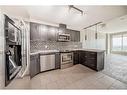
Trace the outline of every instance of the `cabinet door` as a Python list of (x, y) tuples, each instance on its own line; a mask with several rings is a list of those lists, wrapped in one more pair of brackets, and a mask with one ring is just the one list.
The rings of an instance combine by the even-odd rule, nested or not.
[(38, 28), (39, 36), (37, 37), (39, 37), (41, 41), (47, 41), (48, 39), (47, 35), (48, 36), (47, 34), (48, 32), (48, 27), (46, 25), (40, 24), (39, 23)]
[(31, 22), (30, 25), (30, 40), (38, 40), (39, 38), (39, 37), (38, 24), (34, 23)]
[(61, 66), (60, 61), (60, 53), (56, 53), (55, 56), (55, 69), (60, 69), (60, 64)]
[(57, 33), (58, 29), (54, 27), (50, 26), (48, 26), (48, 31), (47, 35), (48, 39), (47, 37), (48, 41), (56, 41), (57, 39)]
[(36, 64), (35, 62), (36, 66), (35, 65), (36, 68), (36, 73), (37, 75), (40, 71), (40, 59), (39, 54), (36, 59)]
[(74, 34), (73, 30), (67, 29), (66, 33), (70, 34), (70, 38), (71, 40), (69, 41), (74, 41)]
[(86, 51), (85, 54), (85, 59), (86, 57), (84, 64), (86, 66), (90, 68), (95, 70), (96, 69), (96, 65), (97, 61), (96, 59), (97, 53), (95, 52)]
[(80, 53), (80, 57), (81, 59), (80, 60), (82, 61), (80, 61), (82, 65), (85, 65), (86, 55), (85, 56), (85, 51), (81, 51)]
[(73, 56), (74, 54), (74, 65), (79, 64), (79, 52), (78, 51), (74, 51)]
[(39, 62), (40, 64), (39, 59), (39, 55), (32, 55), (30, 58), (30, 77), (32, 78), (33, 77), (40, 72), (40, 66)]
[(36, 71), (35, 66), (35, 62), (34, 57), (31, 57), (30, 60), (30, 76), (31, 78), (34, 77)]
[(79, 42), (80, 40), (80, 31), (70, 30), (69, 29), (67, 30), (70, 35), (71, 39), (71, 41), (75, 42)]
[(74, 36), (74, 40), (75, 42), (79, 42), (80, 40), (80, 31), (75, 31)]

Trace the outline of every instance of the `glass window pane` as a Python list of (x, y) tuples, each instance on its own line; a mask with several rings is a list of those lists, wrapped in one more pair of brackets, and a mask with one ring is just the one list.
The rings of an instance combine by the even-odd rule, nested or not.
[(124, 34), (123, 37), (123, 49), (124, 51), (127, 50), (127, 34)]
[(112, 50), (115, 51), (120, 51), (122, 46), (122, 35), (114, 35), (112, 38)]

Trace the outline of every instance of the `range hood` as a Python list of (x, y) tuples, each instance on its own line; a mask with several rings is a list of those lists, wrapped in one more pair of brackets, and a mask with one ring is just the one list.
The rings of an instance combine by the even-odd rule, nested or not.
[(66, 42), (70, 41), (70, 34), (65, 32), (67, 31), (67, 25), (65, 24), (59, 24), (59, 30), (58, 37), (57, 41), (62, 42)]
[(64, 34), (65, 32), (66, 34), (67, 26), (66, 24), (59, 24), (59, 33), (63, 34), (62, 33)]

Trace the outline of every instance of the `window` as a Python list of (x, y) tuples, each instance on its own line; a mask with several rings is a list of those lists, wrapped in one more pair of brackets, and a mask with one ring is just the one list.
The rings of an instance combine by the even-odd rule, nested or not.
[(112, 50), (116, 51), (120, 51), (122, 48), (121, 49), (122, 43), (122, 35), (114, 35), (112, 38)]
[(112, 46), (111, 50), (114, 51), (127, 51), (127, 33), (123, 33), (119, 34), (116, 34), (112, 35), (111, 41), (113, 42), (111, 44)]
[(127, 51), (127, 34), (123, 35), (123, 50), (126, 51)]

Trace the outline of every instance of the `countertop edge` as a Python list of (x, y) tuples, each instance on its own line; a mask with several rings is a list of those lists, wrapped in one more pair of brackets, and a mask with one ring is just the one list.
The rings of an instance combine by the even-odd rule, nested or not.
[(106, 50), (93, 49), (71, 49), (73, 50), (63, 51), (57, 51), (45, 52), (41, 52), (43, 51), (31, 53), (29, 54), (31, 55), (43, 54), (41, 55), (45, 54), (56, 53), (64, 53), (69, 52), (80, 51), (84, 51), (97, 52), (105, 52)]

